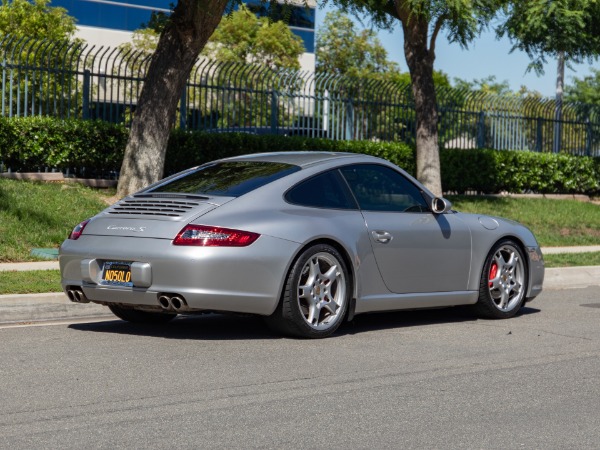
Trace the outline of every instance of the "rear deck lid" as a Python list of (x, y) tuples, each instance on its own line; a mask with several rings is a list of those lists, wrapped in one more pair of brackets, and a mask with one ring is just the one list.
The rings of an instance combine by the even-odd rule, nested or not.
[(95, 217), (89, 222), (84, 231), (83, 235), (120, 236), (173, 239), (186, 224), (225, 203), (232, 200), (232, 197), (207, 197), (203, 196), (159, 193), (146, 193), (124, 198)]

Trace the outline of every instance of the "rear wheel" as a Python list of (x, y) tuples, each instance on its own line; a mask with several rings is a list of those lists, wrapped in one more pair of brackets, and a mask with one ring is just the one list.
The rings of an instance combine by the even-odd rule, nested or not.
[(276, 331), (291, 335), (308, 338), (321, 338), (329, 336), (336, 331), (343, 321), (348, 309), (349, 301), (351, 294), (351, 286), (347, 269), (342, 257), (336, 249), (326, 244), (319, 244), (305, 250), (298, 258), (294, 264), (287, 278), (283, 296), (274, 314), (266, 319), (268, 325)]
[(487, 256), (481, 277), (480, 285), (479, 300), (474, 306), (477, 313), (482, 317), (500, 319), (512, 317), (519, 311), (524, 302), (528, 281), (525, 259), (518, 245), (513, 240), (503, 240), (496, 244)]
[(178, 314), (144, 311), (132, 308), (128, 308), (117, 305), (109, 305), (109, 309), (118, 317), (123, 320), (134, 323), (159, 324), (166, 323), (175, 318)]

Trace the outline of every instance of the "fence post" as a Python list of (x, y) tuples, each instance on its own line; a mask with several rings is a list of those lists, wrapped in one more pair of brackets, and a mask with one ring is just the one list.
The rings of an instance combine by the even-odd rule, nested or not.
[(477, 129), (477, 148), (480, 149), (485, 147), (485, 113), (484, 111), (480, 111), (478, 120)]
[(82, 118), (85, 120), (89, 119), (89, 111), (90, 89), (91, 75), (90, 70), (86, 69), (83, 74), (82, 101)]
[(180, 129), (182, 130), (186, 130), (187, 114), (187, 85), (185, 85), (183, 90), (180, 101), (180, 111), (179, 109), (180, 117)]
[(354, 136), (354, 110), (351, 97), (349, 98), (347, 103), (346, 110), (346, 115), (345, 119), (346, 124), (345, 131), (345, 140), (353, 140)]
[(278, 126), (278, 115), (279, 111), (278, 98), (278, 94), (276, 90), (272, 90), (271, 97), (271, 119), (270, 123), (271, 129), (271, 134), (277, 134)]
[(586, 140), (586, 153), (585, 151), (586, 156), (591, 156), (591, 151), (593, 138), (592, 134), (593, 132), (592, 125), (588, 117), (586, 125), (587, 125), (586, 130), (587, 139)]
[(543, 119), (538, 117), (537, 120), (536, 141), (536, 151), (540, 153), (543, 151)]

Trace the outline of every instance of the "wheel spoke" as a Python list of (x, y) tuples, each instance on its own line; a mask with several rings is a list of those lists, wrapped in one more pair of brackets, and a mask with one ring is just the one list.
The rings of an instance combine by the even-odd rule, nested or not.
[(323, 275), (324, 278), (330, 282), (327, 284), (332, 284), (337, 278), (339, 275), (337, 265), (334, 265), (324, 274)]
[(346, 299), (345, 279), (340, 261), (328, 252), (321, 252), (312, 256), (304, 265), (297, 287), (298, 302), (304, 319), (314, 330), (325, 330), (339, 323), (340, 312)]
[(327, 309), (332, 315), (336, 315), (338, 308), (339, 310), (339, 305), (329, 296), (327, 301), (322, 302), (322, 307), (323, 309)]
[(307, 319), (308, 323), (314, 325), (318, 325), (318, 321), (320, 316), (320, 309), (317, 303), (315, 302), (311, 302), (308, 306), (308, 315)]
[(502, 289), (501, 292), (501, 296), (499, 305), (498, 305), (500, 309), (504, 310), (507, 306), (510, 298), (509, 291), (506, 289)]
[(524, 294), (523, 289), (523, 281), (525, 280), (524, 267), (520, 252), (512, 245), (508, 244), (499, 248), (494, 254), (489, 267), (491, 267), (488, 277), (489, 294), (493, 303), (500, 311), (505, 312), (513, 310), (520, 302)]

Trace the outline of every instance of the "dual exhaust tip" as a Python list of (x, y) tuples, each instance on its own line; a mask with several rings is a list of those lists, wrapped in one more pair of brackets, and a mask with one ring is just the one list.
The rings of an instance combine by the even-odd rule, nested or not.
[(67, 295), (70, 301), (74, 302), (75, 303), (89, 303), (90, 301), (85, 295), (82, 290), (81, 288), (68, 288), (67, 291)]
[[(159, 303), (162, 309), (169, 311), (182, 312), (188, 309), (187, 303), (184, 298), (178, 295), (168, 294), (161, 294), (159, 297)], [(69, 300), (75, 303), (89, 303), (90, 301), (80, 287), (69, 287), (66, 291)]]
[(180, 312), (184, 311), (188, 309), (187, 304), (184, 298), (178, 295), (168, 294), (161, 294), (158, 300), (160, 305), (163, 310), (170, 311)]

